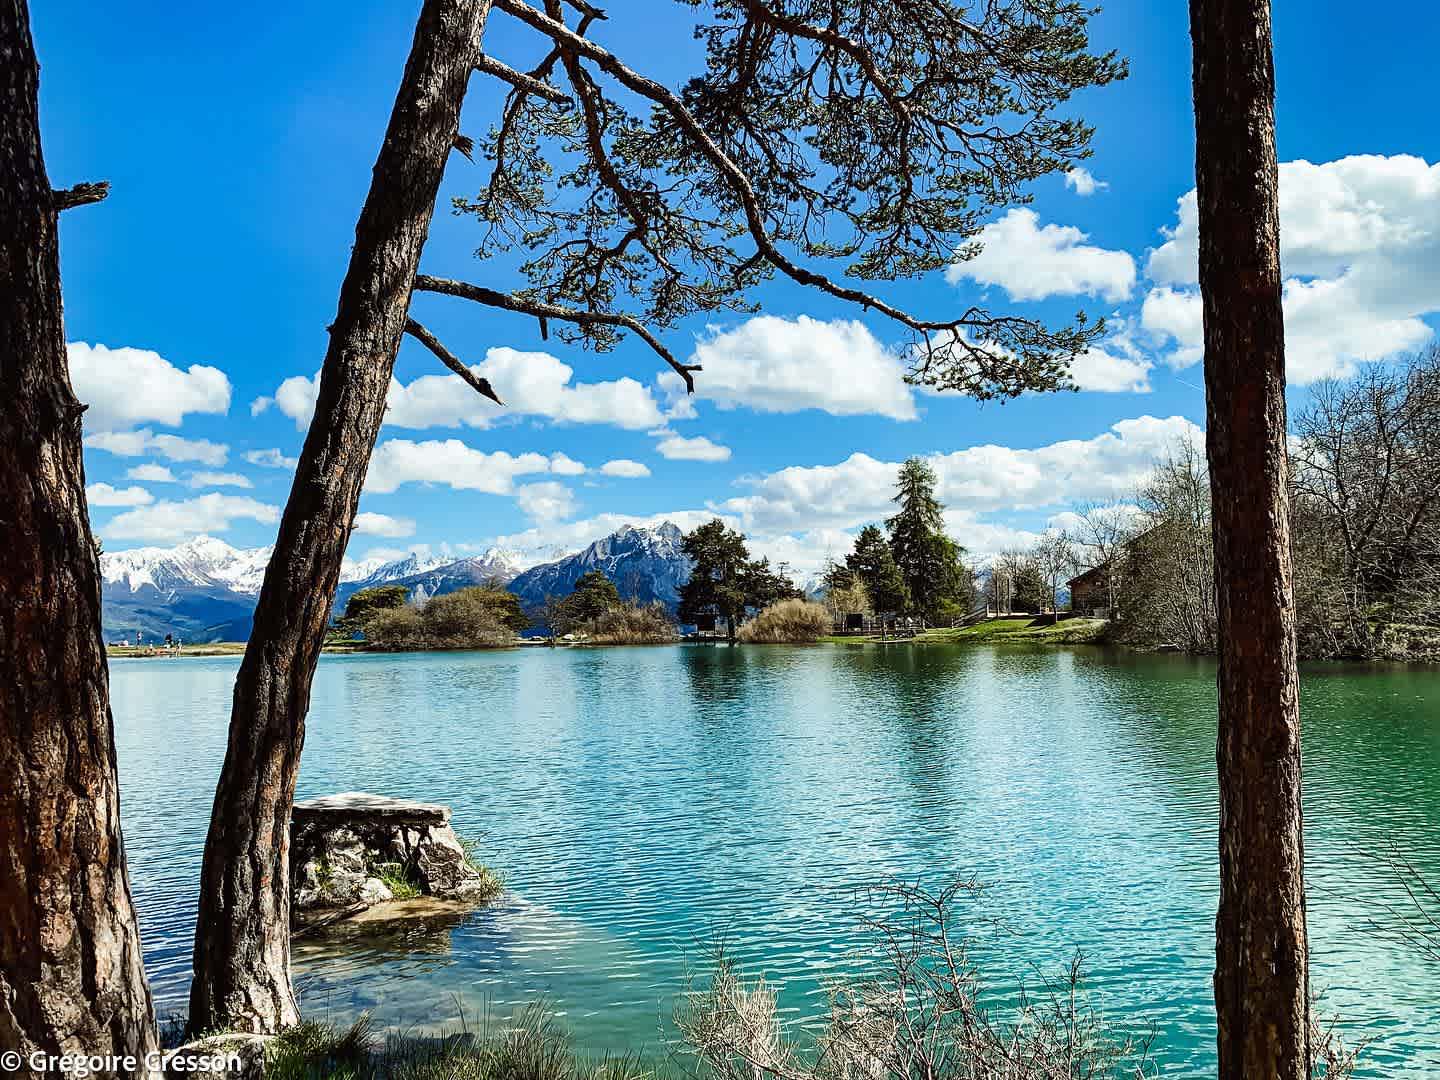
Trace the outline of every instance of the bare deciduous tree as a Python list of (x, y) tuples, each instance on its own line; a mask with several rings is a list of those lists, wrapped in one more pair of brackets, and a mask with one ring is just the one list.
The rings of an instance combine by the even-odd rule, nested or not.
[(1117, 500), (1104, 502), (1087, 502), (1076, 505), (1072, 510), (1073, 523), (1064, 531), (1074, 553), (1077, 570), (1103, 569), (1108, 607), (1111, 619), (1115, 617), (1122, 562), (1128, 545), (1136, 536), (1137, 509), (1133, 504)]
[[(685, 1049), (719, 1080), (908, 1080), (934, 1076), (963, 1080), (1123, 1080), (1157, 1075), (1148, 1055), (1148, 1040), (1110, 1028), (1084, 996), (1081, 963), (1077, 956), (1057, 978), (1041, 974), (1042, 993), (1033, 997), (1022, 984), (998, 992), (989, 987), (970, 955), (970, 943), (959, 923), (960, 907), (980, 904), (981, 889), (971, 881), (932, 893), (916, 885), (876, 888), (866, 902), (883, 908), (882, 913), (862, 917), (873, 942), (875, 976), (865, 981), (838, 981), (829, 985), (830, 1016), (811, 1050), (791, 1039), (780, 1019), (777, 994), (761, 977), (748, 981), (722, 953), (711, 975), (689, 987), (675, 1016)], [(966, 911), (968, 926), (980, 922)]]
[[(1309, 567), (1308, 596), (1316, 601), (1306, 611), (1311, 633), (1323, 637), (1338, 622), (1332, 650), (1367, 657), (1377, 655), (1377, 635), (1396, 622), (1432, 623), (1440, 614), (1440, 348), (1433, 348), (1401, 365), (1369, 365), (1349, 380), (1319, 383), (1295, 421), (1294, 513), (1319, 533), (1303, 537), (1304, 550), (1319, 567)], [(1333, 556), (1335, 573), (1324, 573)]]
[(1143, 647), (1170, 647), (1197, 654), (1213, 654), (1217, 646), (1214, 553), (1211, 506), (1212, 499), (1206, 463), (1198, 448), (1187, 441), (1177, 444), (1141, 485), (1135, 496), (1135, 536), (1124, 546), (1115, 579), (1118, 608), (1116, 623), (1119, 640)]
[(1050, 531), (1041, 537), (1032, 550), (1032, 557), (1049, 591), (1049, 600), (1053, 623), (1059, 623), (1058, 595), (1060, 587), (1073, 572), (1076, 566), (1075, 552), (1068, 536), (1062, 531)]

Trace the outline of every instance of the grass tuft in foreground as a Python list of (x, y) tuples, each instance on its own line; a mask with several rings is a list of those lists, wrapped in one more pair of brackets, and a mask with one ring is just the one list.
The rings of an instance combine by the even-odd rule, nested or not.
[(576, 1055), (566, 1033), (540, 1006), (532, 1006), (501, 1026), (486, 1021), (475, 1031), (465, 1027), (441, 1035), (376, 1034), (368, 1015), (346, 1029), (307, 1020), (279, 1035), (272, 1046), (266, 1064), (265, 1080), (647, 1080), (655, 1074), (642, 1066), (638, 1058), (607, 1058), (595, 1062)]
[(506, 880), (504, 874), (493, 869), (481, 860), (480, 851), (482, 845), (480, 839), (461, 837), (459, 841), (465, 860), (476, 873), (481, 877), (483, 892), (477, 899), (485, 901), (491, 900), (504, 891)]

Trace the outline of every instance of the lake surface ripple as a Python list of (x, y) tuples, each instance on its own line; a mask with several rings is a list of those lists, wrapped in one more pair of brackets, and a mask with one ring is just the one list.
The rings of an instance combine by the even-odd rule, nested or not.
[[(296, 948), (297, 977), (307, 1013), (342, 1021), (368, 1008), (384, 1026), (449, 1026), (458, 1016), (546, 999), (588, 1051), (662, 1046), (674, 995), (720, 939), (748, 972), (780, 982), (786, 1014), (801, 1020), (822, 1010), (824, 980), (861, 966), (855, 889), (892, 877), (938, 885), (972, 875), (989, 885), (982, 915), (1002, 918), (1006, 933), (985, 930), (976, 911), (977, 956), (997, 987), (1060, 972), (1076, 949), (1084, 954), (1093, 1003), (1122, 1024), (1156, 1029), (1155, 1053), (1169, 1076), (1213, 1072), (1212, 947), (1217, 892), (1214, 668), (1182, 658), (968, 647), (697, 647), (324, 657), (315, 684), (298, 795), (360, 790), (450, 804), (458, 833), (480, 838), (484, 857), (509, 877), (509, 893), (489, 909), (385, 932), (351, 930)], [(1396, 851), (1431, 882), (1440, 884), (1440, 671), (1329, 666), (1305, 673), (1306, 834), (1314, 987), (1347, 1034), (1370, 1037), (1366, 1076), (1440, 1075), (1440, 971), (1389, 932), (1410, 901), (1391, 857)], [(111, 671), (126, 837), (147, 962), (161, 1015), (185, 1007), (200, 855), (225, 741), (236, 658), (112, 661)]]

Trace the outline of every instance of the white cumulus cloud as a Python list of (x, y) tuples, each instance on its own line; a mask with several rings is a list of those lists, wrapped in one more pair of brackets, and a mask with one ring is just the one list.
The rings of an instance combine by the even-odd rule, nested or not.
[(1081, 197), (1089, 197), (1110, 187), (1109, 183), (1099, 180), (1087, 169), (1083, 167), (1076, 167), (1065, 174), (1065, 183), (1067, 187), (1073, 190)]
[(167, 467), (152, 463), (148, 463), (132, 467), (126, 471), (126, 478), (146, 482), (153, 482), (174, 483), (176, 479), (172, 471)]
[(156, 434), (149, 428), (130, 431), (99, 432), (85, 437), (84, 445), (120, 456), (133, 457), (154, 453), (171, 461), (192, 462), (213, 466), (224, 465), (228, 455), (228, 446), (203, 439), (190, 439), (168, 434)]
[(705, 436), (685, 437), (671, 433), (660, 439), (656, 448), (663, 458), (675, 460), (684, 460), (708, 462), (720, 462), (728, 460), (731, 456), (731, 450), (727, 447), (715, 443)]
[(1013, 300), (1038, 301), (1054, 296), (1092, 295), (1114, 303), (1130, 298), (1137, 278), (1135, 260), (1128, 252), (1105, 249), (1085, 243), (1089, 236), (1077, 228), (1055, 225), (1041, 225), (1037, 213), (1027, 208), (1015, 208), (982, 230), (976, 241), (982, 246), (977, 254), (946, 269), (946, 280), (955, 285), (967, 280), (1003, 288)]
[[(406, 384), (392, 378), (387, 395), (386, 426), (421, 430), (440, 427), (486, 428), (509, 417), (534, 416), (560, 423), (613, 425), (628, 430), (645, 430), (664, 421), (652, 389), (629, 377), (603, 382), (573, 382), (574, 369), (551, 354), (500, 347), (488, 350), (485, 361), (469, 367), (475, 375), (487, 379), (506, 405), (502, 408), (480, 395), (456, 375), (423, 375)], [(309, 425), (318, 392), (318, 377), (293, 376), (283, 381), (273, 395), (277, 408), (302, 430)]]
[[(762, 314), (728, 330), (713, 330), (696, 344), (693, 360), (704, 368), (696, 374), (696, 398), (712, 401), (722, 408), (746, 407), (760, 412), (791, 413), (815, 408), (835, 416), (878, 415), (904, 421), (917, 418), (912, 389), (904, 382), (905, 368), (899, 355), (879, 342), (862, 322), (846, 320), (821, 321), (804, 315), (791, 319)], [(677, 373), (666, 371), (659, 381), (677, 403), (684, 404), (684, 386)]]
[(232, 388), (226, 375), (217, 368), (197, 364), (181, 370), (153, 351), (127, 347), (113, 348), (73, 341), (66, 346), (72, 383), (78, 399), (90, 407), (84, 417), (85, 430), (92, 433), (113, 431), (148, 422), (176, 426), (190, 413), (227, 413)]
[(513, 493), (515, 477), (553, 471), (551, 459), (542, 454), (531, 452), (514, 455), (504, 451), (489, 453), (475, 449), (457, 439), (418, 442), (400, 439), (391, 439), (379, 444), (372, 458), (365, 487), (366, 492), (389, 493), (408, 483), (438, 484), (457, 490), (469, 490), (501, 495)]
[(621, 478), (644, 478), (652, 475), (649, 467), (640, 462), (629, 459), (617, 459), (606, 462), (599, 471), (606, 476)]
[[(1352, 156), (1323, 164), (1297, 161), (1280, 165), (1281, 266), (1286, 278), (1284, 289), (1288, 371), (1298, 384), (1351, 373), (1357, 363), (1419, 348), (1434, 336), (1424, 318), (1440, 311), (1440, 167), (1415, 156)], [(1149, 258), (1148, 274), (1156, 283), (1145, 300), (1141, 324), (1171, 349), (1166, 362), (1182, 368), (1203, 358), (1202, 308), (1198, 290), (1198, 202), (1193, 190), (1180, 199), (1176, 224), (1165, 230), (1166, 240)]]
[(279, 519), (280, 509), (246, 496), (235, 496), (218, 493), (209, 493), (189, 500), (177, 501), (163, 501), (128, 511), (117, 516), (102, 530), (105, 538), (142, 540), (171, 544), (202, 534), (211, 534), (227, 531), (235, 519), (248, 519), (264, 524), (276, 524)]
[(1149, 380), (1150, 362), (1141, 355), (1124, 355), (1099, 346), (1089, 348), (1071, 363), (1070, 379), (1079, 389), (1103, 392), (1148, 392), (1151, 388)]
[(252, 481), (243, 474), (232, 472), (197, 471), (188, 476), (188, 485), (193, 488), (216, 487), (236, 487), (248, 489), (253, 487)]
[(558, 475), (573, 476), (582, 475), (587, 472), (587, 468), (583, 463), (573, 460), (563, 453), (556, 453), (551, 456), (551, 471)]
[(154, 501), (153, 495), (143, 487), (135, 486), (118, 489), (107, 483), (101, 482), (86, 486), (86, 494), (89, 505), (97, 507), (130, 507), (147, 505)]
[(518, 506), (531, 520), (541, 525), (563, 520), (573, 515), (577, 505), (572, 491), (559, 481), (544, 481), (520, 486), (515, 493)]
[(361, 512), (356, 515), (353, 531), (358, 534), (394, 539), (405, 538), (414, 535), (416, 527), (414, 520), (394, 517), (380, 513), (370, 512)]
[[(1184, 417), (1159, 418), (1144, 416), (1117, 422), (1110, 430), (1088, 439), (1065, 440), (1032, 449), (984, 445), (926, 457), (938, 476), (937, 495), (957, 521), (973, 521), (980, 514), (1059, 507), (1077, 501), (1129, 495), (1159, 459), (1181, 442), (1197, 442), (1202, 430)], [(841, 463), (822, 466), (794, 466), (750, 480), (751, 493), (723, 501), (715, 508), (741, 521), (747, 530), (767, 535), (825, 528), (848, 529), (890, 516), (899, 462), (886, 462), (858, 452)]]
[(251, 464), (262, 467), (292, 470), (298, 465), (298, 458), (285, 455), (277, 447), (247, 451), (244, 455), (245, 460)]

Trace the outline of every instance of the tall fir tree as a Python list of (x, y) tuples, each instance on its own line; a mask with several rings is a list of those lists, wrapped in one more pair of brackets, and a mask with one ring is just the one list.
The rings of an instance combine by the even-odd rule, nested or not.
[(877, 525), (865, 525), (857, 536), (853, 552), (846, 558), (846, 566), (866, 588), (873, 611), (878, 614), (893, 614), (907, 611), (910, 605), (909, 594), (886, 537)]
[(900, 510), (886, 522), (891, 552), (909, 597), (908, 610), (928, 618), (935, 618), (947, 605), (955, 603), (964, 577), (960, 561), (963, 550), (944, 532), (943, 506), (935, 496), (937, 477), (930, 465), (919, 458), (910, 458), (901, 467), (894, 499)]

